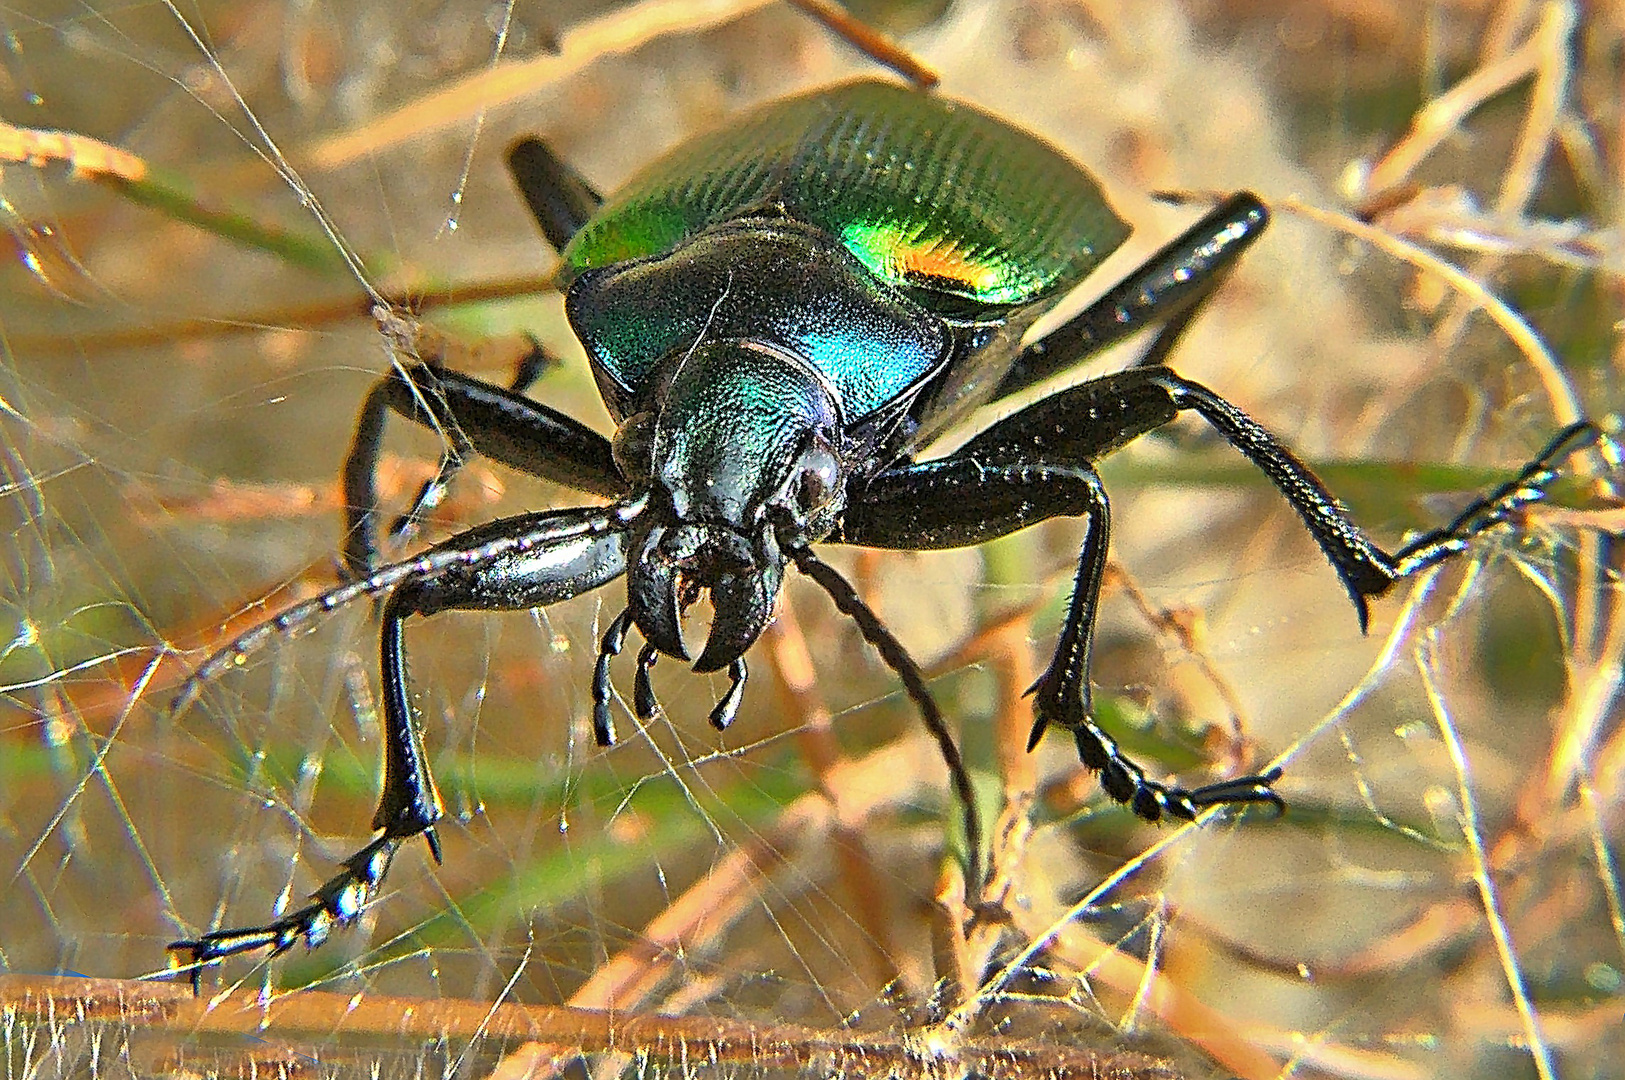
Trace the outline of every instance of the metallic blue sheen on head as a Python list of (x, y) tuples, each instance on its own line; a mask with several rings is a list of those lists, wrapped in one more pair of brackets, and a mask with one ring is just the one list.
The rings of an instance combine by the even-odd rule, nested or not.
[(838, 432), (842, 424), (829, 388), (819, 373), (800, 359), (753, 342), (725, 341), (700, 344), (678, 362), (658, 416), (653, 439), (652, 472), (655, 482), (669, 494), (678, 520), (722, 524), (754, 533), (767, 500), (783, 489), (813, 431)]

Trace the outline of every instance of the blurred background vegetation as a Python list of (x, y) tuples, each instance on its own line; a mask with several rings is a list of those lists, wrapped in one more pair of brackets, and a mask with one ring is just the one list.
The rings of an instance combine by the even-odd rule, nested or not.
[[(405, 848), (377, 905), (318, 952), (228, 962), (204, 984), (551, 1004), (882, 1034), (974, 1015), (960, 1037), (1157, 1055), (1181, 1076), (1625, 1076), (1625, 927), (1617, 878), (1625, 755), (1618, 700), (1625, 621), (1617, 596), (1617, 503), (1583, 458), (1558, 507), (1379, 605), (1363, 638), (1336, 580), (1285, 505), (1207, 430), (1183, 424), (1120, 453), (1104, 470), (1118, 516), (1095, 675), (1103, 714), (1147, 770), (1189, 783), (1282, 760), (1287, 817), (1251, 812), (1183, 830), (1145, 826), (1105, 800), (1060, 737), (1025, 756), (1026, 688), (1052, 649), (1079, 533), (1063, 521), (967, 553), (832, 555), (930, 671), (980, 789), (1004, 919), (961, 936), (960, 825), (943, 766), (892, 676), (818, 592), (792, 580), (736, 726), (719, 735), (703, 719), (725, 683), (660, 665), (654, 679), (669, 716), (599, 751), (588, 730), (591, 659), (615, 590), (531, 615), (444, 615), (412, 625), (408, 640), (433, 763), (448, 803), (444, 868)], [(234, 630), (336, 580), (337, 474), (359, 401), (389, 362), (339, 240), (385, 293), (435, 297), (424, 322), (452, 366), (505, 382), (532, 333), (565, 360), (532, 394), (608, 430), (558, 297), (538, 289), (484, 300), (488, 282), (543, 282), (553, 261), (501, 169), (516, 136), (537, 132), (605, 192), (667, 147), (760, 101), (879, 69), (788, 4), (262, 0), (113, 4), (37, 0), (0, 9), (0, 110), (11, 146), (65, 131), (133, 153), (149, 172), (140, 186), (110, 179), (85, 142), (4, 162), (0, 212), (17, 256), (0, 267), (0, 557), (0, 970), (134, 978), (164, 969), (166, 942), (296, 903), (365, 839), (378, 771), (374, 630), (364, 603), (254, 657), (175, 722), (163, 707), (187, 668)], [(1196, 216), (1150, 193), (1255, 190), (1277, 209), (1276, 224), (1174, 356), (1174, 367), (1232, 399), (1301, 450), (1383, 543), (1442, 520), (1581, 412), (1618, 427), (1625, 7), (1522, 0), (872, 0), (851, 6), (942, 74), (942, 89), (1042, 135), (1096, 171), (1137, 234), (1108, 281)], [(476, 464), (432, 524), (432, 534), (580, 496)], [(398, 506), (433, 469), (440, 447), (426, 431), (392, 432), (384, 484)], [(513, 1039), (485, 1049), (499, 1071), (539, 1067)]]

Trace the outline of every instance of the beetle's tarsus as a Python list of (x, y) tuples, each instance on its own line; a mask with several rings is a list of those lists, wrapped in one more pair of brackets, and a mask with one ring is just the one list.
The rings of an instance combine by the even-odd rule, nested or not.
[(1601, 429), (1587, 420), (1564, 427), (1515, 477), (1474, 500), (1449, 523), (1414, 538), (1391, 556), (1370, 544), (1342, 559), (1327, 550), (1355, 606), (1362, 634), (1369, 632), (1368, 598), (1384, 595), (1395, 583), (1468, 550), (1478, 536), (1512, 520), (1520, 510), (1544, 499), (1548, 488), (1561, 474), (1556, 465), (1572, 454), (1595, 445), (1605, 437)]
[[(273, 957), (286, 952), (302, 939), (311, 950), (324, 943), (333, 929), (351, 924), (376, 894), (403, 839), (385, 835), (375, 840), (340, 864), (344, 869), (311, 894), (312, 903), (263, 926), (213, 931), (195, 939), (170, 942), (169, 952), (189, 954), (189, 969), (194, 995), (200, 994), (202, 969), (218, 960), (267, 947)], [(431, 848), (439, 860), (438, 844), (429, 829)]]
[(1405, 577), (1432, 566), (1466, 549), (1477, 536), (1508, 521), (1522, 509), (1543, 499), (1547, 488), (1561, 475), (1555, 465), (1575, 453), (1597, 444), (1604, 436), (1600, 428), (1588, 421), (1579, 421), (1559, 431), (1541, 452), (1524, 467), (1517, 476), (1475, 500), (1446, 525), (1417, 537), (1398, 551), (1393, 558), (1397, 578)]
[(1257, 803), (1268, 803), (1275, 809), (1277, 818), (1285, 814), (1287, 804), (1272, 787), (1284, 775), (1281, 766), (1275, 766), (1261, 774), (1234, 778), (1189, 791), (1175, 789), (1169, 794), (1182, 794), (1190, 805), (1197, 808), (1219, 805)]
[(1194, 789), (1166, 785), (1146, 777), (1142, 769), (1123, 754), (1113, 739), (1089, 718), (1084, 725), (1073, 730), (1080, 756), (1085, 765), (1099, 773), (1102, 788), (1115, 800), (1128, 806), (1139, 818), (1155, 824), (1166, 817), (1193, 822), (1204, 809), (1215, 806), (1254, 803), (1270, 803), (1279, 816), (1285, 812), (1285, 802), (1271, 787), (1283, 774), (1279, 766), (1263, 774), (1229, 779)]
[(1027, 745), (1030, 753), (1051, 725), (1072, 731), (1082, 765), (1097, 773), (1102, 789), (1114, 800), (1127, 806), (1141, 819), (1155, 823), (1167, 817), (1193, 822), (1203, 808), (1219, 805), (1265, 802), (1274, 805), (1278, 813), (1284, 813), (1285, 803), (1271, 786), (1282, 775), (1279, 766), (1261, 775), (1239, 777), (1194, 789), (1168, 786), (1147, 777), (1142, 768), (1124, 754), (1114, 738), (1094, 721), (1090, 694), (1080, 681), (1056, 675), (1057, 664), (1053, 664), (1028, 692), (1035, 697), (1035, 722)]

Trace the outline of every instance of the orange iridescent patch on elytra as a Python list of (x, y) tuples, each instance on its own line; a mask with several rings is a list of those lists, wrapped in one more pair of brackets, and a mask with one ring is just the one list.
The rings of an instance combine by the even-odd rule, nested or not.
[(888, 280), (940, 289), (970, 296), (985, 302), (1005, 302), (1004, 292), (1024, 287), (1026, 283), (1012, 280), (1007, 266), (975, 258), (956, 242), (939, 237), (922, 237), (890, 224), (855, 223), (844, 228), (842, 239), (849, 250), (874, 273)]

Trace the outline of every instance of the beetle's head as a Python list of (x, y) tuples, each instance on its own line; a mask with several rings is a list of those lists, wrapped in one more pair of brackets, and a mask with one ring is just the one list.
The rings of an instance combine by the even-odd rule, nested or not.
[(616, 455), (627, 477), (650, 492), (649, 507), (634, 527), (629, 546), (629, 604), (637, 627), (649, 643), (665, 654), (688, 660), (680, 628), (684, 611), (708, 589), (713, 613), (710, 637), (693, 668), (701, 672), (722, 669), (745, 652), (769, 623), (783, 575), (786, 548), (821, 538), (833, 528), (844, 501), (847, 469), (840, 456), (841, 424), (837, 405), (825, 380), (802, 359), (757, 340), (706, 341), (673, 360), (673, 372), (657, 409), (629, 417), (616, 437)]

